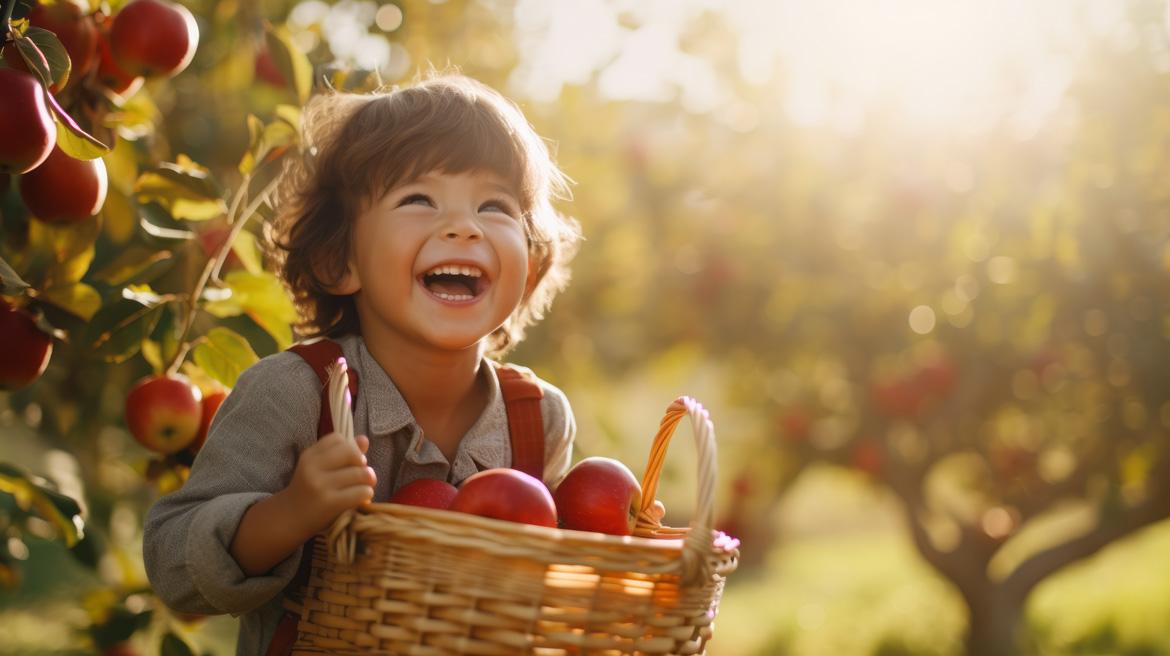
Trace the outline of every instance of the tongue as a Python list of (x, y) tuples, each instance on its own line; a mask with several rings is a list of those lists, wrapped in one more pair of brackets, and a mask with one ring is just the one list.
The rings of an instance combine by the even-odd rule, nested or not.
[(442, 293), (450, 295), (474, 295), (474, 291), (463, 281), (458, 279), (447, 277), (438, 277), (427, 281), (426, 285), (429, 290), (434, 293)]

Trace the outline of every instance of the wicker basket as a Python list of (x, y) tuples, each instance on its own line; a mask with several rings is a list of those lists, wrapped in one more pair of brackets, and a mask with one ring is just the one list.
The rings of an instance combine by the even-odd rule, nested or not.
[[(696, 401), (682, 396), (669, 406), (655, 438), (643, 482), (643, 500), (635, 537), (620, 537), (512, 523), (465, 514), (394, 504), (373, 504), (338, 521), (315, 549), (293, 654), (381, 653), (442, 656), (462, 654), (702, 654), (711, 635), (726, 576), (738, 566), (738, 541), (711, 529), (716, 465), (714, 431), (706, 411)], [(663, 527), (651, 508), (670, 437), (683, 416), (691, 417), (698, 450), (698, 504), (690, 528)]]

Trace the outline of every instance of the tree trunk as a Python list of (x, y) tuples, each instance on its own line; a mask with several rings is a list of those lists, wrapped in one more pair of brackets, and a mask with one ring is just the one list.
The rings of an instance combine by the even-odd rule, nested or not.
[(967, 656), (1011, 656), (1022, 652), (1019, 632), (1022, 627), (1024, 618), (1024, 599), (1017, 599), (998, 586), (990, 586), (989, 592), (978, 599), (967, 599), (969, 621), (965, 644)]

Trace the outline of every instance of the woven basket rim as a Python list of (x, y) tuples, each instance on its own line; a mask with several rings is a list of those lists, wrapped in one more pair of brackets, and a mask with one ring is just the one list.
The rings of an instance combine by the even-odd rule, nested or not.
[[(362, 507), (359, 512), (366, 515), (386, 514), (406, 519), (414, 518), (433, 521), (442, 521), (451, 532), (456, 532), (463, 528), (492, 531), (504, 535), (522, 535), (529, 539), (541, 539), (567, 546), (578, 545), (595, 547), (604, 546), (643, 549), (649, 551), (682, 552), (688, 529), (679, 529), (678, 537), (663, 537), (617, 536), (594, 532), (541, 526), (491, 518), (456, 511), (386, 502), (375, 502)], [(710, 551), (716, 555), (731, 554), (736, 548), (715, 544), (714, 529)]]

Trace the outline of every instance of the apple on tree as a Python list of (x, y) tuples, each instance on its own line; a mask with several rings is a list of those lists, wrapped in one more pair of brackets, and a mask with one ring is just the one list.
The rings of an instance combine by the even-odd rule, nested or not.
[(98, 55), (97, 76), (98, 82), (120, 96), (126, 97), (134, 94), (142, 86), (144, 79), (140, 76), (130, 74), (123, 70), (115, 60), (111, 50), (109, 29), (108, 25), (104, 25), (99, 29), (98, 42)]
[(185, 69), (193, 57), (198, 44), (199, 32), (193, 14), (183, 6), (162, 0), (134, 0), (122, 8), (114, 17), (110, 32), (109, 47), (114, 60), (125, 73), (134, 76), (173, 76)]
[(45, 161), (53, 150), (56, 138), (56, 127), (45, 99), (45, 91), (41, 84), (32, 74), (12, 68), (0, 68), (0, 98), (5, 99), (0, 105), (0, 173), (23, 173), (32, 170)]
[(508, 468), (493, 468), (476, 473), (463, 481), (448, 509), (491, 518), (555, 528), (557, 524), (557, 510), (552, 496), (543, 482), (526, 473)]
[(458, 492), (457, 488), (445, 481), (433, 479), (419, 479), (402, 486), (389, 500), (390, 502), (408, 505), (441, 509), (448, 509), (451, 505)]
[(184, 449), (196, 439), (202, 419), (202, 392), (183, 375), (174, 374), (150, 376), (137, 382), (127, 396), (125, 406), (125, 418), (127, 426), (134, 438), (146, 448), (161, 454), (172, 454)]
[(47, 366), (52, 352), (52, 338), (39, 328), (35, 318), (23, 309), (15, 308), (0, 298), (0, 371), (0, 389), (10, 390), (22, 388), (30, 384), (42, 374)]
[(206, 441), (210, 425), (216, 413), (230, 390), (221, 388), (203, 395), (200, 406), (201, 410), (201, 419), (196, 437), (187, 447), (193, 456), (198, 452)]
[[(86, 75), (97, 62), (97, 26), (92, 17), (86, 14), (88, 8), (83, 4), (73, 0), (63, 0), (47, 4), (37, 4), (30, 11), (28, 17), (31, 25), (45, 29), (55, 34), (70, 58), (70, 71), (67, 85), (71, 86)], [(55, 93), (61, 90), (55, 86), (50, 90)]]
[(554, 498), (561, 526), (568, 529), (599, 532), (619, 536), (631, 535), (635, 526), (642, 497), (641, 485), (627, 466), (616, 459), (595, 456), (586, 458), (574, 465), (557, 486)]
[(34, 217), (47, 223), (60, 224), (78, 223), (95, 215), (101, 210), (106, 197), (108, 184), (106, 168), (103, 159), (79, 160), (54, 147), (48, 158), (37, 168), (21, 176), (19, 184), (22, 200)]

